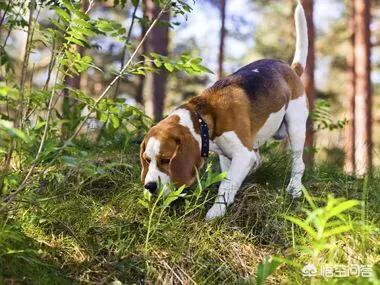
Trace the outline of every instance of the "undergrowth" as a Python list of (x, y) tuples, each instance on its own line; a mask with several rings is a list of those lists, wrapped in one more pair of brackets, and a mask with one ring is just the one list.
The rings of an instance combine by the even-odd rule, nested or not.
[[(263, 165), (248, 177), (238, 194), (236, 201), (228, 210), (226, 217), (209, 223), (204, 220), (206, 210), (211, 206), (220, 178), (216, 158), (211, 158), (209, 171), (200, 173), (200, 182), (191, 189), (181, 189), (168, 198), (162, 195), (158, 200), (145, 194), (139, 181), (138, 143), (131, 142), (126, 149), (104, 150), (84, 144), (75, 156), (65, 157), (59, 162), (38, 169), (30, 184), (9, 207), (8, 213), (2, 213), (0, 237), (0, 282), (7, 284), (67, 284), (78, 283), (101, 284), (187, 284), (307, 284), (379, 284), (379, 267), (380, 177), (377, 172), (364, 181), (346, 175), (332, 166), (321, 164), (305, 174), (305, 194), (301, 200), (292, 200), (285, 190), (289, 178), (290, 161), (286, 152), (277, 148), (265, 149)], [(373, 271), (372, 278), (339, 278), (303, 277), (301, 271), (303, 266), (313, 262), (319, 265), (326, 263), (347, 264), (371, 264)], [(331, 223), (321, 230), (320, 225), (327, 214)], [(351, 207), (342, 207), (339, 212), (334, 208), (348, 202)], [(339, 228), (334, 233), (325, 231)]]

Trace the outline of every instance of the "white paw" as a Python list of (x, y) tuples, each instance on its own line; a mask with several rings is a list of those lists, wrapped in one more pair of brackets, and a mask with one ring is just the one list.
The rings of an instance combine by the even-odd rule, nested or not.
[(301, 183), (289, 183), (289, 184), (286, 190), (294, 198), (298, 198), (302, 196), (302, 187), (303, 187)]
[(216, 203), (218, 204), (214, 204), (208, 211), (206, 215), (206, 220), (208, 220), (208, 221), (216, 218), (224, 216), (224, 215), (226, 211), (226, 205), (221, 203)]

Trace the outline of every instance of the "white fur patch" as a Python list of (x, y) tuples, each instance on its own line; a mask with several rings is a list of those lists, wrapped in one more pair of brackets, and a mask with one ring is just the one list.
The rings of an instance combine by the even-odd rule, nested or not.
[(200, 135), (195, 132), (193, 121), (192, 121), (190, 112), (189, 110), (180, 108), (174, 111), (169, 116), (176, 115), (180, 118), (180, 125), (181, 125), (188, 128), (193, 137), (195, 138), (199, 145), (199, 149), (201, 146), (201, 139)]
[(153, 137), (151, 137), (148, 141), (145, 151), (145, 155), (151, 160), (149, 166), (147, 174), (144, 183), (146, 184), (150, 182), (154, 182), (158, 183), (159, 179), (163, 185), (168, 183), (169, 181), (170, 183), (170, 177), (165, 173), (159, 170), (157, 164), (157, 155), (159, 154), (160, 150), (160, 141)]
[[(176, 115), (180, 118), (180, 124), (183, 126), (188, 128), (190, 132), (196, 140), (198, 142), (199, 148), (200, 150), (201, 148), (201, 139), (200, 135), (195, 132), (193, 121), (192, 121), (190, 112), (189, 110), (180, 108), (181, 109), (177, 109), (170, 114), (169, 116)], [(214, 142), (210, 140), (209, 143), (209, 147), (210, 151), (220, 154), (222, 153), (220, 149)]]
[(308, 48), (308, 32), (307, 23), (304, 10), (301, 3), (299, 1), (295, 11), (295, 15), (296, 37), (296, 49), (293, 61), (293, 63), (299, 63), (301, 64), (304, 69), (305, 67), (307, 62)]
[(302, 177), (304, 172), (305, 166), (303, 160), (303, 154), (306, 132), (306, 123), (308, 116), (309, 112), (307, 106), (307, 99), (306, 95), (304, 95), (296, 99), (290, 101), (286, 115), (285, 115), (288, 127), (288, 131), (292, 153), (292, 170), (290, 182), (286, 190), (295, 198), (302, 195)]

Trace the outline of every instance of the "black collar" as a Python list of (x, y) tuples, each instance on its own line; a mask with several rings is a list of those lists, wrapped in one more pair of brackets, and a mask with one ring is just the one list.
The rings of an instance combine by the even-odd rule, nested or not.
[(209, 153), (209, 130), (207, 124), (201, 116), (197, 111), (195, 111), (198, 121), (200, 125), (201, 146), (201, 157), (205, 157), (204, 158), (208, 157)]

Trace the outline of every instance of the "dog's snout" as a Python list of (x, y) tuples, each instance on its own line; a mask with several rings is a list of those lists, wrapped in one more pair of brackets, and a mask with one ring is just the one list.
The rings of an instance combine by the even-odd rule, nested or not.
[(157, 183), (155, 182), (149, 182), (145, 184), (144, 187), (146, 189), (153, 194), (157, 191)]

